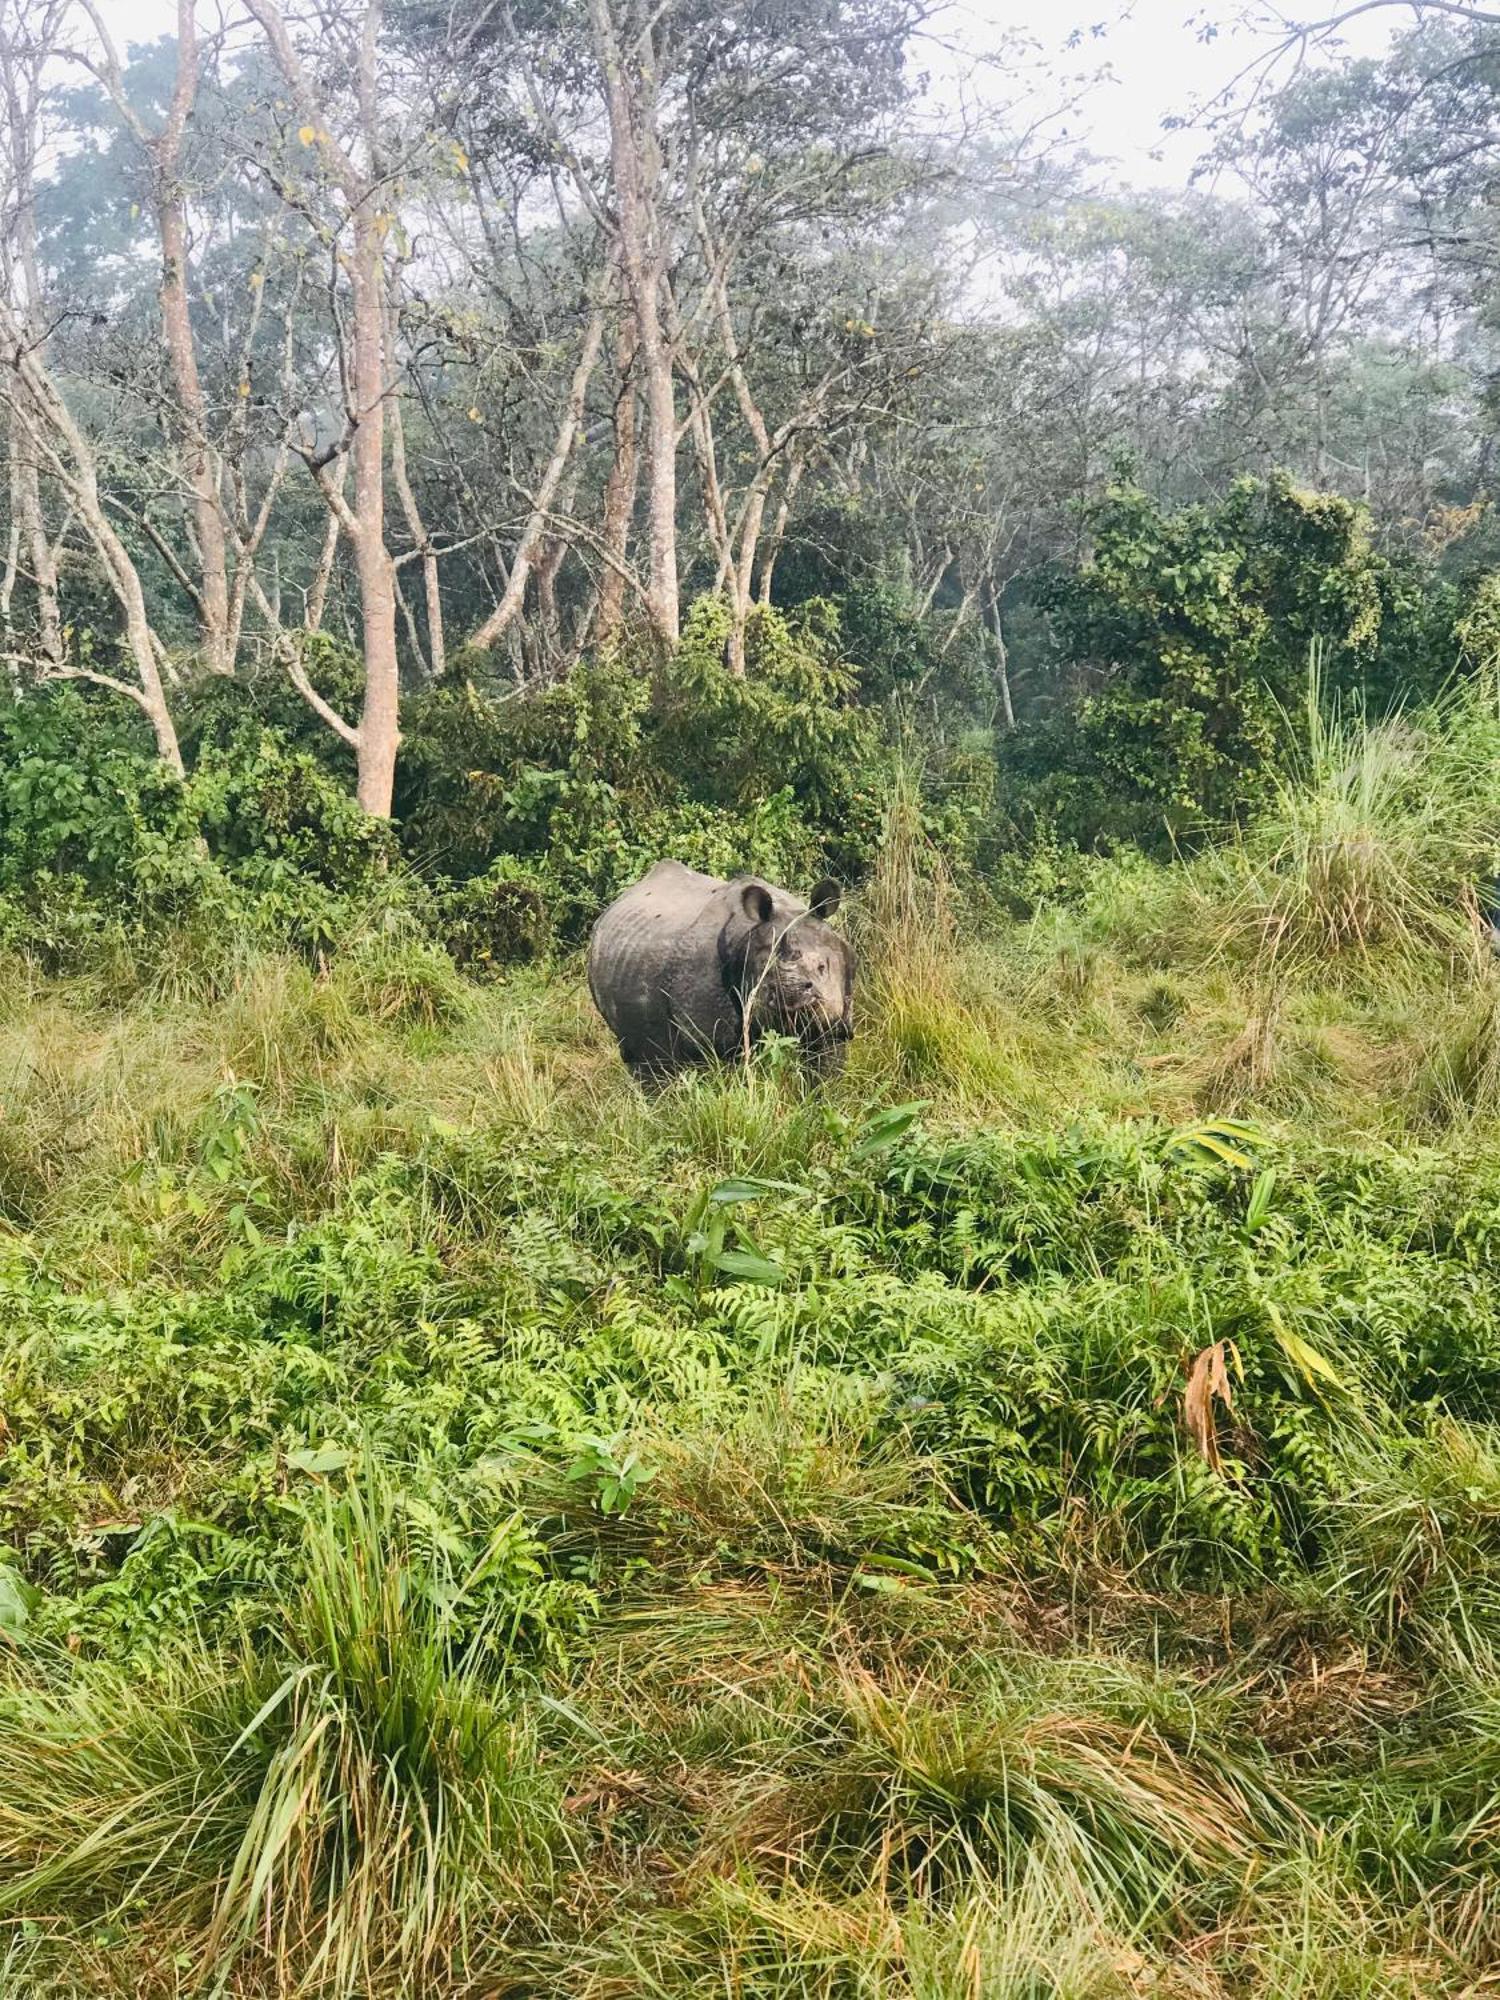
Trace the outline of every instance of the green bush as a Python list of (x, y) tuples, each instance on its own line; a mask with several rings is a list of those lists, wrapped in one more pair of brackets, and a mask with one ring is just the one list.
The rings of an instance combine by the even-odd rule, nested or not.
[(1394, 700), (1429, 696), (1446, 680), (1456, 658), (1451, 593), (1377, 553), (1359, 507), (1334, 495), (1306, 492), (1281, 478), (1240, 482), (1223, 502), (1167, 511), (1135, 488), (1115, 490), (1089, 516), (1093, 552), (1081, 568), (1055, 572), (1042, 591), (1061, 661), (1078, 688), (1077, 697), (1041, 726), (1007, 738), (1002, 751), (1009, 808), (1019, 829), (1038, 828), (1084, 848), (1133, 841), (1155, 850), (1242, 822), (1266, 801), (1290, 741), (1285, 717), (1300, 710), (1310, 648), (1320, 650), (1326, 691), (1381, 715)]

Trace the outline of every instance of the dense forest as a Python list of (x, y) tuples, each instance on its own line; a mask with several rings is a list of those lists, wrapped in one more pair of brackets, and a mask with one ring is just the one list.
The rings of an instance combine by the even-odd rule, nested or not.
[[(1019, 32), (913, 0), (173, 0), (0, 0), (0, 2000), (1413, 2000), (1500, 1991), (1500, 861), (1500, 14), (1451, 0), (1318, 22), (1184, 19), (1167, 48), (1227, 50), (1170, 138), (1193, 171), (1135, 189), (1087, 143), (1110, 24)], [(777, 1033), (642, 1090), (592, 1003), (584, 947), (605, 908), (661, 860), (813, 900), (852, 1002), (835, 1064)]]

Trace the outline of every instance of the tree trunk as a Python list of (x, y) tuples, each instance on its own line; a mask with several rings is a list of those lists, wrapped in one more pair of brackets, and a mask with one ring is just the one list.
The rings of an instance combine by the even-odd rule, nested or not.
[[(446, 676), (446, 641), (437, 551), (423, 519), (409, 476), (401, 396), (393, 394), (390, 400), (391, 464), (393, 477), (411, 535), (421, 555), (427, 642), (427, 672), (434, 680)], [(393, 301), (388, 312), (384, 332), (388, 351), (396, 353), (396, 315)]]
[(382, 0), (364, 0), (354, 83), (359, 110), (362, 164), (334, 140), (275, 0), (246, 0), (248, 10), (264, 31), (277, 65), (310, 125), (344, 200), (354, 244), (348, 261), (353, 328), (348, 387), (353, 495), (347, 506), (324, 461), (311, 461), (323, 496), (352, 542), (360, 600), (365, 679), (359, 727), (353, 729), (301, 681), (298, 688), (325, 721), (356, 748), (358, 802), (375, 817), (391, 815), (399, 739), (399, 679), (396, 575), (386, 542), (384, 510), (386, 372), (384, 236), (390, 218), (382, 214), (379, 197), (387, 185), (380, 162), (380, 115), (377, 52), (383, 19)]
[(15, 629), (14, 596), (24, 558), (29, 568), (35, 595), (38, 651), (45, 665), (62, 666), (64, 655), (59, 604), (56, 558), (43, 521), (39, 477), (33, 453), (18, 421), (13, 420), (9, 428), (7, 457), (9, 508), (5, 570), (0, 589), (0, 617), (8, 642), (14, 645)]
[[(24, 292), (22, 317), (40, 365), (46, 366), (46, 344), (43, 336), (35, 195), (35, 167), (42, 72), (33, 54), (19, 62), (8, 40), (0, 57), (0, 75), (6, 102), (11, 187), (9, 193), (16, 264)], [(35, 597), (39, 650), (45, 662), (54, 667), (64, 664), (56, 554), (46, 532), (36, 452), (14, 420), (10, 428), (11, 555), (7, 565), (6, 626), (11, 624), (11, 597), (21, 553), (29, 561)]]
[[(342, 525), (337, 511), (330, 507), (322, 546), (307, 597), (304, 618), (304, 630), (318, 633), (322, 628)], [(347, 462), (340, 462), (335, 490), (337, 496), (342, 496), (347, 474)]]
[(1008, 668), (1008, 650), (1005, 639), (1000, 603), (1000, 593), (991, 583), (989, 594), (992, 633), (995, 641), (997, 658), (997, 681), (1005, 734), (1013, 733), (1016, 726)]
[(6, 396), (12, 422), (19, 427), (22, 456), (44, 461), (67, 495), (107, 574), (124, 621), (127, 650), (136, 674), (134, 685), (96, 670), (58, 666), (54, 674), (101, 684), (135, 702), (150, 720), (160, 757), (177, 776), (183, 776), (183, 759), (158, 670), (156, 638), (151, 628), (139, 576), (131, 556), (112, 524), (100, 498), (96, 463), (90, 443), (73, 416), (4, 291), (0, 287), (0, 336), (6, 348)]
[(801, 453), (794, 450), (771, 532), (764, 546), (757, 589), (758, 601), (764, 605), (771, 605), (775, 566), (783, 543), (793, 501), (800, 482), (806, 460)]
[(185, 473), (200, 565), (200, 596), (197, 608), (204, 662), (210, 672), (227, 675), (233, 667), (228, 655), (229, 607), (228, 555), (215, 465), (207, 439), (205, 410), (191, 329), (186, 274), (186, 232), (181, 190), (175, 183), (164, 191), (158, 217), (162, 251), (160, 298), (165, 344), (184, 433)]
[(151, 148), (155, 173), (157, 215), (162, 261), (159, 295), (164, 339), (185, 446), (185, 472), (199, 557), (200, 587), (197, 607), (204, 661), (210, 672), (225, 674), (233, 670), (229, 652), (230, 604), (227, 546), (216, 465), (207, 434), (206, 414), (191, 323), (187, 275), (186, 201), (180, 174), (183, 137), (198, 85), (198, 51), (194, 0), (177, 0), (177, 79), (167, 123)]
[(628, 82), (608, 0), (590, 0), (598, 57), (604, 74), (621, 262), (630, 291), (638, 339), (647, 413), (649, 565), (648, 608), (653, 626), (665, 644), (675, 644), (680, 630), (676, 540), (676, 466), (677, 426), (672, 351), (662, 323), (661, 294), (666, 268), (656, 203), (655, 81), (648, 68), (634, 61)]
[(616, 349), (617, 390), (613, 415), (614, 455), (605, 487), (601, 536), (604, 564), (599, 589), (594, 641), (601, 649), (611, 645), (624, 618), (625, 570), (638, 483), (637, 426), (635, 364), (637, 341), (633, 319), (627, 310), (621, 317)]
[(604, 314), (601, 308), (591, 315), (549, 463), (537, 491), (499, 603), (475, 633), (471, 643), (478, 648), (489, 648), (505, 631), (522, 609), (527, 581), (548, 536), (550, 511), (579, 434), (589, 383), (598, 359), (604, 327)]
[(371, 815), (389, 817), (392, 808), (399, 729), (399, 680), (395, 572), (385, 541), (384, 512), (385, 434), (385, 344), (383, 334), (383, 245), (373, 194), (368, 192), (355, 208), (351, 281), (353, 312), (353, 359), (351, 386), (354, 400), (353, 481), (354, 552), (360, 592), (365, 685), (359, 729), (357, 796)]

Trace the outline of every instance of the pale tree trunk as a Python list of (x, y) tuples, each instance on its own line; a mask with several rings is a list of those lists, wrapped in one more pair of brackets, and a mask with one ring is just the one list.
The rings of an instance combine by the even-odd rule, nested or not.
[(806, 459), (798, 452), (791, 456), (775, 521), (761, 556), (757, 598), (762, 605), (770, 606), (772, 599), (772, 589), (776, 563), (783, 543), (793, 501), (800, 483)]
[[(106, 687), (132, 701), (148, 718), (161, 760), (180, 778), (184, 763), (159, 673), (157, 639), (151, 628), (138, 573), (100, 498), (93, 446), (75, 420), (50, 373), (38, 331), (39, 293), (31, 231), (35, 220), (25, 200), (20, 242), (11, 238), (12, 266), (19, 261), (26, 300), (16, 303), (6, 283), (0, 285), (0, 395), (8, 409), (27, 535), (33, 537), (33, 557), (44, 581), (55, 574), (41, 521), (40, 476), (43, 468), (62, 491), (95, 550), (122, 615), (126, 654), (135, 673), (134, 682), (89, 668), (67, 666), (59, 648), (48, 669), (51, 677), (84, 680)], [(6, 92), (11, 163), (21, 165), (21, 188), (29, 194), (39, 106), (40, 66), (33, 60), (27, 89), (21, 79), (9, 39), (3, 44), (3, 85)], [(52, 48), (43, 42), (41, 61)]]
[(567, 543), (560, 537), (546, 543), (538, 557), (533, 570), (533, 586), (536, 604), (537, 656), (540, 679), (548, 682), (555, 677), (562, 659), (562, 627), (556, 592), (557, 576), (567, 552)]
[[(304, 630), (317, 633), (322, 629), (342, 525), (338, 508), (330, 506), (322, 547), (307, 596), (304, 618)], [(342, 500), (346, 479), (347, 464), (341, 462), (334, 491), (336, 498)]]
[(8, 349), (3, 394), (21, 434), (23, 450), (31, 450), (63, 488), (105, 571), (124, 622), (126, 651), (136, 674), (134, 683), (90, 669), (56, 666), (50, 677), (85, 680), (106, 687), (136, 703), (150, 723), (161, 760), (180, 778), (185, 772), (180, 747), (157, 667), (157, 642), (150, 625), (139, 575), (130, 555), (110, 521), (101, 500), (93, 451), (35, 350), (28, 347), (25, 331), (8, 300), (0, 293), (0, 338)]
[(964, 585), (959, 606), (939, 648), (940, 656), (946, 656), (962, 634), (973, 615), (979, 588), (977, 583)]
[[(60, 19), (60, 7), (45, 5), (39, 10), (28, 46), (17, 47), (8, 31), (0, 35), (0, 85), (5, 97), (13, 267), (23, 290), (21, 318), (40, 363), (45, 367), (46, 349), (42, 336), (41, 290), (37, 251), (35, 169), (44, 62)], [(10, 521), (4, 594), (4, 619), (8, 635), (12, 628), (14, 591), (23, 558), (28, 563), (35, 597), (37, 641), (43, 663), (55, 669), (65, 662), (59, 598), (57, 555), (46, 531), (36, 454), (18, 423), (11, 422), (8, 439)]]
[(9, 429), (7, 462), (10, 505), (5, 575), (0, 591), (0, 613), (8, 640), (13, 640), (15, 629), (14, 594), (24, 559), (35, 596), (37, 650), (44, 667), (60, 667), (64, 662), (64, 646), (58, 589), (57, 553), (46, 531), (35, 453), (21, 427), (14, 420)]
[(616, 394), (613, 417), (614, 451), (604, 493), (601, 539), (604, 562), (600, 583), (594, 637), (601, 649), (613, 643), (623, 621), (626, 582), (625, 569), (638, 483), (637, 423), (635, 365), (637, 342), (633, 319), (628, 311), (622, 314), (616, 342)]
[(620, 256), (634, 312), (647, 415), (649, 569), (648, 612), (657, 635), (669, 646), (677, 641), (680, 615), (676, 541), (676, 470), (677, 422), (672, 349), (663, 327), (661, 294), (665, 278), (665, 254), (657, 205), (659, 158), (655, 126), (655, 80), (647, 30), (641, 35), (645, 56), (633, 53), (627, 70), (609, 0), (589, 0), (597, 55), (604, 78)]
[[(737, 550), (730, 568), (732, 628), (729, 649), (730, 671), (741, 678), (745, 671), (745, 628), (752, 602), (754, 567), (775, 465), (775, 452), (769, 429), (751, 388), (744, 368), (721, 262), (713, 278), (714, 303), (730, 376), (741, 414), (757, 454), (758, 463), (737, 524)], [(706, 256), (711, 255), (709, 232), (701, 204), (694, 203), (699, 232)]]
[(382, 0), (364, 0), (354, 78), (363, 166), (337, 141), (294, 48), (276, 0), (247, 0), (247, 9), (265, 33), (272, 54), (345, 202), (353, 242), (348, 260), (352, 326), (348, 375), (352, 496), (346, 503), (340, 485), (329, 476), (327, 458), (306, 453), (323, 497), (351, 543), (360, 597), (364, 684), (359, 726), (347, 724), (293, 671), (293, 679), (318, 714), (356, 749), (358, 802), (373, 816), (390, 817), (400, 736), (396, 574), (385, 536), (386, 400), (392, 389), (387, 372), (384, 241), (388, 220), (380, 206), (385, 182), (379, 159), (378, 46), (383, 17)]
[(423, 583), (428, 672), (432, 678), (443, 678), (446, 672), (446, 639), (437, 551), (427, 531), (409, 478), (405, 451), (404, 424), (398, 399), (393, 399), (390, 406), (392, 437), (392, 474), (410, 532), (420, 556)]
[(189, 311), (186, 203), (180, 172), (183, 140), (197, 90), (199, 64), (194, 0), (178, 0), (178, 75), (166, 123), (152, 148), (162, 260), (160, 299), (165, 343), (184, 435), (185, 471), (197, 545), (202, 588), (198, 610), (204, 663), (212, 673), (229, 673), (234, 665), (229, 652), (230, 602), (227, 547), (216, 462), (208, 440), (206, 414)]
[(202, 658), (209, 672), (223, 675), (233, 671), (228, 543), (217, 455), (210, 443), (189, 304), (187, 207), (181, 169), (184, 140), (198, 91), (200, 63), (195, 0), (177, 0), (177, 70), (167, 112), (159, 129), (152, 131), (127, 97), (118, 55), (96, 0), (81, 0), (100, 44), (103, 62), (91, 65), (149, 162), (161, 262), (158, 293), (164, 345), (183, 457), (183, 470), (198, 576), (189, 586), (198, 625)]
[[(394, 392), (389, 399), (392, 475), (410, 534), (421, 559), (427, 639), (427, 666), (430, 678), (444, 678), (446, 671), (446, 643), (438, 555), (423, 518), (409, 477), (402, 398)], [(389, 351), (395, 353), (394, 308), (386, 335)]]
[(995, 642), (997, 662), (997, 681), (1005, 733), (1013, 733), (1016, 725), (1008, 667), (1008, 656), (1001, 611), (1001, 594), (992, 581), (988, 590), (992, 633)]
[(352, 269), (354, 438), (352, 443), (354, 551), (360, 591), (365, 676), (364, 699), (359, 728), (357, 796), (372, 815), (390, 816), (399, 736), (399, 677), (394, 566), (385, 542), (384, 515), (386, 356), (383, 335), (383, 238), (376, 220), (373, 194), (366, 194), (355, 211)]
[(18, 496), (22, 533), (30, 548), (33, 586), (36, 593), (39, 649), (45, 662), (60, 665), (66, 656), (59, 597), (58, 552), (48, 537), (43, 514), (37, 467), (29, 454), (22, 452)]
[(18, 501), (19, 481), (18, 425), (13, 416), (7, 427), (7, 491), (9, 500), (4, 570), (0, 577), (0, 633), (5, 644), (7, 673), (13, 684), (19, 684), (20, 670), (14, 619), (14, 601), (20, 566), (21, 521)]
[(175, 188), (159, 212), (162, 249), (161, 305), (165, 344), (171, 367), (176, 397), (184, 426), (184, 475), (190, 501), (201, 581), (197, 611), (204, 664), (211, 673), (231, 673), (229, 564), (215, 460), (207, 439), (205, 411), (190, 323), (186, 277), (186, 230), (179, 189)]

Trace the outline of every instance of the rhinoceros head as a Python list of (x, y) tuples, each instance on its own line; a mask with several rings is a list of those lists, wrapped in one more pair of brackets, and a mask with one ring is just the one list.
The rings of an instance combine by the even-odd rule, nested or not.
[(736, 954), (735, 983), (748, 1006), (753, 1026), (791, 1035), (812, 1044), (847, 1040), (853, 1031), (852, 1001), (854, 962), (850, 945), (824, 920), (837, 909), (842, 894), (837, 883), (827, 878), (814, 890), (806, 913), (777, 908), (771, 891), (762, 881), (746, 881), (741, 892), (741, 909), (749, 927)]

